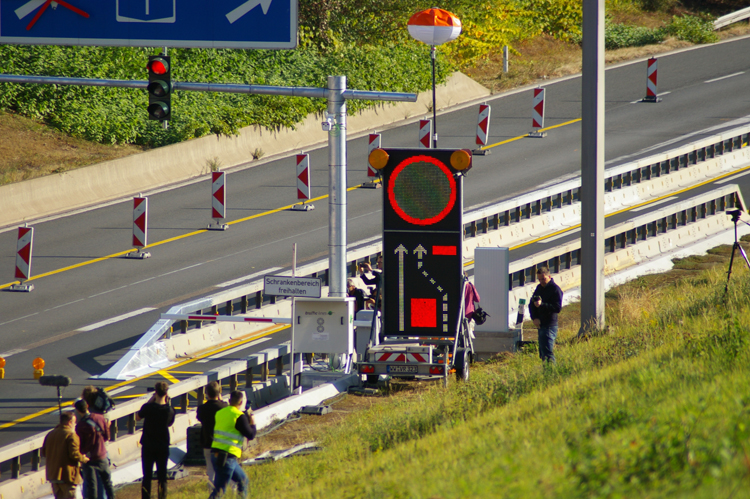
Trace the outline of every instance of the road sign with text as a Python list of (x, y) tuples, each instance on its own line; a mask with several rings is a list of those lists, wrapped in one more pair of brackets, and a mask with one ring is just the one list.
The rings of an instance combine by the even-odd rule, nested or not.
[(0, 44), (36, 44), (114, 46), (166, 46), (170, 47), (291, 49), (297, 47), (297, 0), (228, 0), (211, 2), (203, 0), (83, 0), (0, 0)]

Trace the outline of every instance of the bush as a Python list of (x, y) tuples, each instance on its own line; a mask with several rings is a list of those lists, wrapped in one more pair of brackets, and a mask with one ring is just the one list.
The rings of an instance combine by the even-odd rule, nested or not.
[(696, 44), (713, 43), (719, 39), (713, 29), (713, 21), (709, 18), (690, 16), (674, 16), (671, 23), (667, 28), (669, 34), (681, 40), (687, 41)]
[(622, 24), (608, 24), (605, 28), (605, 48), (609, 50), (628, 47), (642, 46), (661, 42), (666, 38), (666, 34), (663, 29), (650, 29), (645, 27), (629, 26)]

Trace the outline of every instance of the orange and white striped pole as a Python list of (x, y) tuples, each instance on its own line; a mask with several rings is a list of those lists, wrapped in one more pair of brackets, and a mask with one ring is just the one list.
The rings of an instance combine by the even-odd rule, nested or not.
[(419, 121), (419, 134), (418, 138), (419, 140), (419, 148), (431, 148), (432, 144), (432, 121), (428, 119), (424, 119)]
[(540, 87), (533, 90), (532, 115), (532, 125), (533, 131), (529, 133), (529, 137), (541, 138), (546, 137), (546, 132), (541, 132), (540, 129), (544, 128), (545, 102), (545, 89)]
[(26, 282), (31, 276), (31, 271), (34, 227), (23, 226), (18, 228), (17, 249), (15, 271), (15, 278), (19, 279), (19, 283), (11, 285), (9, 289), (11, 291), (29, 292), (34, 289), (34, 285)]
[[(362, 184), (362, 188), (378, 188), (382, 187), (382, 183), (374, 181), (379, 177), (379, 172), (372, 167), (368, 160), (367, 169), (367, 173), (368, 181)], [(381, 147), (381, 134), (377, 133), (370, 133), (368, 139), (368, 157), (373, 150)]]
[(647, 64), (647, 91), (646, 96), (641, 100), (644, 102), (656, 103), (661, 101), (661, 99), (657, 97), (657, 88), (658, 66), (658, 62), (656, 58), (649, 58)]
[(305, 203), (311, 198), (311, 182), (309, 154), (296, 154), (296, 171), (297, 199), (302, 201), (302, 203), (293, 205), (291, 210), (298, 211), (309, 211), (314, 209), (314, 205)]
[(151, 257), (150, 253), (142, 250), (148, 245), (148, 198), (143, 196), (133, 197), (133, 226), (132, 243), (136, 250), (125, 255), (128, 258), (143, 259)]
[(226, 218), (226, 172), (212, 172), (212, 197), (211, 201), (212, 205), (212, 217), (215, 221), (215, 224), (209, 224), (207, 229), (212, 230), (228, 230), (228, 224), (223, 223), (223, 219)]
[(485, 103), (484, 103), (479, 106), (476, 135), (475, 141), (479, 148), (473, 150), (471, 154), (478, 155), (486, 155), (489, 151), (482, 149), (487, 144), (490, 121), (491, 106)]

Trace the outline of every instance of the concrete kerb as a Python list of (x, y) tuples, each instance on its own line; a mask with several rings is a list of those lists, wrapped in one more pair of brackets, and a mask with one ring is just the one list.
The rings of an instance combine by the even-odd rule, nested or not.
[[(222, 170), (241, 165), (246, 165), (257, 151), (267, 155), (281, 154), (326, 143), (328, 134), (322, 131), (319, 116), (311, 115), (293, 129), (270, 130), (260, 127), (245, 127), (236, 137), (208, 136), (75, 170), (0, 187), (0, 227), (11, 225), (127, 197), (140, 192), (148, 192), (157, 187), (177, 183), (210, 173), (209, 161), (216, 160), (225, 165)], [(411, 118), (417, 119), (427, 114), (431, 100), (431, 93), (423, 92), (415, 103), (385, 104), (348, 117), (347, 128), (351, 136)], [(438, 87), (437, 96), (438, 108), (447, 108), (458, 104), (486, 98), (491, 92), (461, 73), (454, 73), (445, 84)]]

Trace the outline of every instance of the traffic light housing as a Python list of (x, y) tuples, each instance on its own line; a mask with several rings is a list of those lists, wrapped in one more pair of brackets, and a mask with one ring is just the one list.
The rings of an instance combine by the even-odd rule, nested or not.
[(170, 57), (165, 55), (159, 55), (157, 56), (149, 56), (149, 60), (147, 65), (148, 75), (148, 84), (147, 88), (149, 97), (148, 114), (150, 120), (167, 121), (171, 120), (171, 64)]

